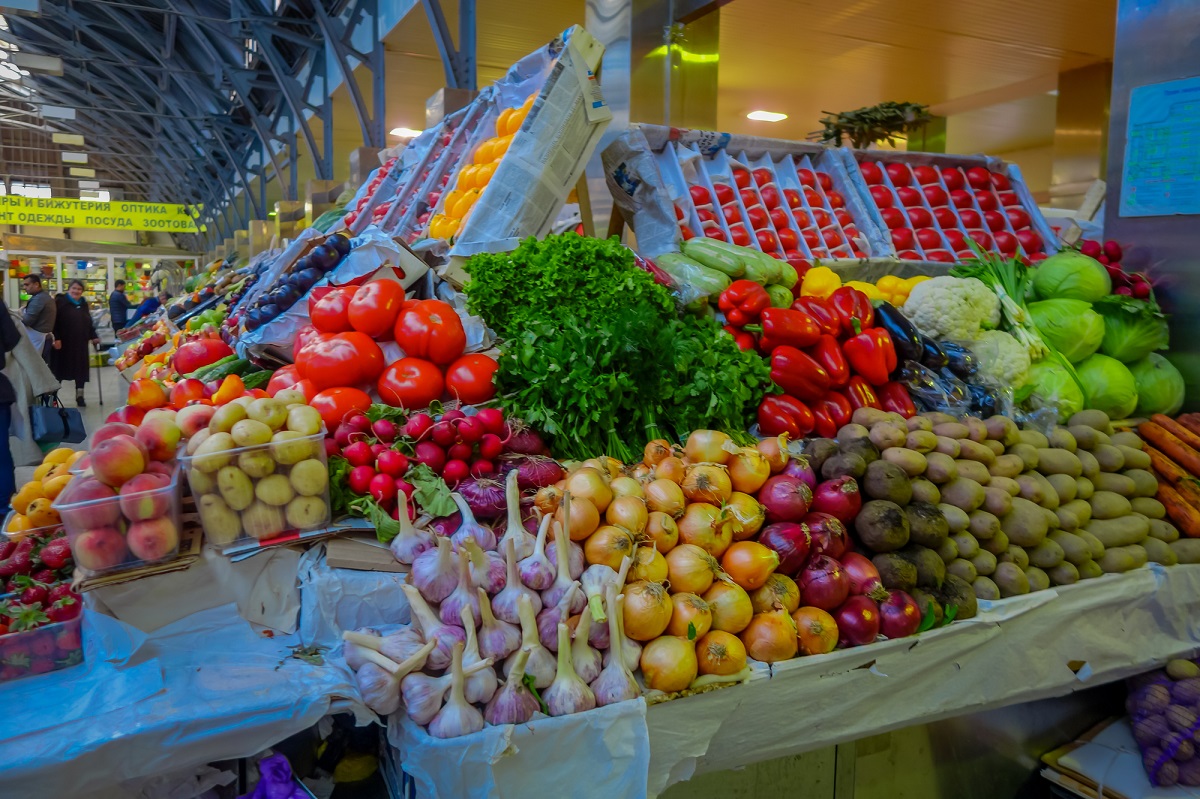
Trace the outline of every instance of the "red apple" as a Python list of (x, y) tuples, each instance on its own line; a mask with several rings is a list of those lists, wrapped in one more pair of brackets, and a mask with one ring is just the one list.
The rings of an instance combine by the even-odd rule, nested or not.
[(924, 186), (939, 183), (939, 175), (938, 171), (935, 167), (927, 165), (920, 165), (913, 168), (914, 175), (918, 183)]
[(1003, 254), (1010, 256), (1016, 253), (1018, 244), (1018, 240), (1013, 234), (1006, 231), (997, 231), (994, 236), (996, 247)]
[(765, 168), (757, 168), (752, 171), (752, 175), (755, 183), (760, 187), (762, 187), (772, 183), (774, 179), (772, 171)]
[(897, 188), (910, 186), (912, 182), (912, 174), (908, 166), (902, 163), (893, 162), (886, 164), (885, 168), (891, 181)]
[(931, 206), (938, 207), (946, 206), (948, 203), (948, 198), (946, 192), (937, 184), (924, 185), (922, 190), (928, 202)]
[(1014, 230), (1018, 230), (1029, 227), (1032, 223), (1028, 213), (1023, 209), (1019, 207), (1006, 207), (1005, 212), (1010, 224)]
[(784, 189), (783, 194), (788, 206), (792, 208), (799, 208), (803, 205), (799, 190), (790, 189)]
[(897, 250), (906, 250), (913, 249), (915, 239), (914, 234), (912, 229), (905, 227), (892, 229), (890, 234), (893, 245)]
[(813, 171), (806, 168), (799, 168), (797, 171), (797, 176), (802, 186), (813, 188), (817, 185), (817, 180)]
[(906, 211), (910, 226), (914, 228), (927, 228), (933, 226), (933, 216), (929, 211), (921, 207), (909, 208)]
[(967, 181), (972, 188), (979, 190), (990, 189), (992, 183), (991, 178), (991, 174), (986, 167), (970, 167), (966, 172)]
[(907, 207), (924, 206), (923, 193), (919, 190), (909, 186), (905, 186), (897, 189), (897, 194), (902, 204)]
[(741, 168), (736, 168), (731, 171), (733, 171), (734, 183), (740, 189), (746, 188), (750, 185), (751, 179), (751, 172)]
[(965, 185), (965, 180), (961, 171), (955, 167), (946, 167), (941, 170), (942, 179), (948, 189), (952, 191), (964, 189)]
[(988, 229), (994, 232), (1006, 229), (1006, 219), (1005, 215), (993, 210), (989, 210), (984, 213), (984, 220)]
[(935, 248), (939, 248), (943, 246), (942, 238), (939, 232), (932, 228), (925, 227), (916, 230), (916, 238), (922, 249), (928, 250)]
[(902, 227), (907, 224), (907, 217), (904, 211), (894, 208), (888, 208), (881, 211), (881, 215), (888, 228), (894, 230)]
[(891, 208), (894, 206), (894, 197), (892, 193), (886, 186), (880, 185), (872, 185), (869, 190), (875, 203), (880, 209)]
[(882, 183), (883, 179), (883, 174), (877, 162), (865, 161), (859, 164), (860, 172), (865, 182), (869, 185), (873, 186)]
[(986, 232), (979, 230), (969, 232), (969, 237), (982, 249), (986, 251), (991, 250), (993, 245), (992, 237)]
[(966, 229), (982, 229), (982, 219), (979, 213), (972, 208), (964, 208), (959, 213), (959, 218)]
[(971, 208), (974, 206), (974, 197), (971, 192), (960, 189), (950, 191), (950, 200), (955, 207), (960, 209)]

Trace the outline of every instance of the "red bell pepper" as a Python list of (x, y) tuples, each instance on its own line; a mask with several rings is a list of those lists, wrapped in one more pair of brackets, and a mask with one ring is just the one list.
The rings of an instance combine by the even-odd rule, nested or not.
[(843, 343), (843, 350), (850, 365), (855, 372), (865, 378), (868, 383), (875, 386), (881, 386), (888, 382), (889, 376), (897, 367), (897, 358), (891, 338), (887, 331), (882, 328), (872, 328), (850, 338)]
[(836, 426), (835, 432), (843, 426), (850, 423), (854, 409), (848, 399), (843, 393), (836, 391), (829, 391), (823, 399), (817, 404), (817, 408), (823, 409)]
[(831, 388), (839, 389), (845, 386), (850, 377), (850, 370), (841, 346), (835, 336), (826, 334), (821, 336), (813, 347), (807, 350), (808, 354), (816, 360), (826, 371), (829, 375)]
[(801, 296), (793, 302), (791, 309), (803, 311), (816, 321), (823, 333), (836, 336), (841, 332), (841, 323), (839, 317), (826, 300), (815, 296)]
[(823, 438), (834, 438), (837, 434), (839, 427), (833, 419), (828, 409), (821, 404), (813, 408), (814, 420), (814, 431), (819, 436)]
[(740, 350), (747, 351), (754, 351), (756, 344), (754, 336), (750, 333), (742, 331), (730, 325), (726, 325), (722, 328), (733, 337)]
[(901, 383), (893, 381), (885, 384), (880, 388), (878, 393), (883, 410), (898, 413), (907, 418), (915, 416), (917, 412), (915, 405), (906, 387)]
[(785, 345), (775, 349), (771, 357), (771, 377), (776, 384), (783, 388), (786, 393), (806, 402), (814, 402), (821, 399), (829, 389), (830, 384), (829, 375), (822, 366), (801, 350)]
[(849, 380), (846, 393), (852, 408), (856, 410), (863, 407), (868, 407), (883, 410), (874, 388), (861, 377), (856, 375)]
[(757, 321), (764, 310), (771, 307), (770, 297), (764, 287), (752, 281), (743, 279), (734, 281), (718, 298), (718, 307), (724, 314), (729, 325), (740, 328)]
[(791, 438), (800, 438), (809, 434), (814, 426), (813, 413), (808, 407), (795, 398), (785, 395), (766, 396), (758, 408), (758, 423), (761, 434), (768, 436), (784, 434)]
[[(848, 336), (854, 335), (873, 326), (874, 318), (874, 310), (869, 298), (862, 292), (851, 287), (843, 286), (832, 293), (829, 298), (828, 303), (834, 310), (839, 320), (842, 336)], [(857, 319), (858, 327), (854, 324)]]
[(761, 334), (758, 350), (764, 354), (770, 354), (776, 347), (785, 345), (803, 349), (815, 343), (821, 335), (821, 330), (816, 321), (806, 313), (792, 309), (768, 308), (761, 313), (761, 325), (747, 325), (744, 329), (748, 332)]

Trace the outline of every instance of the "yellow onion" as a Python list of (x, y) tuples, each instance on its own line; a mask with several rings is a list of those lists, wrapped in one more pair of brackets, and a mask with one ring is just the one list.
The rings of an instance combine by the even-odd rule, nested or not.
[(609, 485), (609, 477), (598, 470), (590, 467), (584, 467), (568, 477), (567, 482), (567, 489), (573, 497), (588, 499), (599, 512), (603, 513), (613, 499), (613, 493)]
[(664, 479), (678, 484), (683, 481), (685, 473), (685, 465), (682, 459), (674, 455), (664, 459), (655, 466), (652, 473), (656, 479)]
[(613, 492), (614, 498), (625, 497), (631, 497), (644, 498), (644, 490), (641, 482), (634, 478), (629, 476), (620, 476), (611, 481), (610, 488)]
[(732, 491), (730, 476), (725, 468), (714, 463), (699, 463), (688, 467), (681, 485), (685, 497), (691, 502), (704, 502), (719, 505), (727, 501)]
[(712, 629), (719, 630), (735, 634), (740, 633), (750, 622), (754, 614), (752, 604), (746, 591), (722, 574), (701, 597), (709, 604), (713, 617)]
[(647, 484), (644, 490), (648, 511), (665, 513), (676, 519), (683, 514), (686, 502), (682, 489), (678, 483), (667, 479), (659, 478)]
[(617, 526), (606, 525), (595, 530), (584, 542), (584, 552), (587, 563), (608, 565), (616, 571), (620, 570), (622, 559), (627, 556), (632, 556), (634, 552), (635, 542), (634, 536), (628, 531)]
[(653, 468), (643, 463), (638, 463), (630, 471), (630, 476), (634, 479), (643, 484), (653, 480)]
[(783, 606), (789, 613), (793, 613), (798, 609), (801, 597), (801, 591), (793, 579), (783, 574), (773, 573), (767, 579), (765, 584), (750, 593), (751, 604), (755, 613), (762, 613), (773, 609), (777, 605)]
[(696, 430), (691, 433), (684, 447), (684, 452), (687, 458), (693, 463), (708, 463), (725, 464), (729, 458), (730, 454), (725, 448), (726, 444), (732, 441), (727, 434), (718, 431), (708, 430)]
[(761, 529), (765, 522), (765, 507), (753, 497), (744, 493), (733, 491), (724, 506), (729, 512), (740, 524), (740, 530), (735, 531), (733, 540), (738, 541), (753, 538)]
[(628, 582), (623, 590), (625, 596), (623, 614), (625, 635), (636, 641), (650, 641), (663, 634), (670, 620), (673, 608), (668, 592), (662, 583), (643, 581)]
[(707, 603), (700, 597), (692, 593), (674, 593), (671, 598), (673, 609), (672, 616), (665, 633), (694, 641), (703, 636), (711, 629), (712, 615)]
[(765, 455), (753, 447), (741, 447), (733, 454), (726, 463), (733, 490), (749, 494), (757, 492), (770, 476), (770, 465)]
[(650, 466), (655, 466), (664, 459), (671, 456), (672, 452), (671, 445), (665, 440), (661, 439), (657, 439), (647, 443), (644, 449), (643, 456), (643, 462)]
[(741, 632), (740, 637), (750, 657), (765, 663), (773, 663), (795, 657), (798, 651), (797, 627), (790, 614), (780, 606), (772, 611), (755, 614), (746, 628)]
[(636, 535), (641, 534), (645, 529), (648, 519), (648, 513), (645, 501), (641, 498), (629, 496), (620, 496), (613, 500), (605, 512), (605, 519), (608, 524), (621, 527)]
[(789, 457), (787, 449), (788, 437), (785, 433), (778, 436), (760, 440), (755, 448), (765, 456), (772, 474), (777, 474), (783, 471), (787, 464)]
[(534, 498), (534, 505), (542, 515), (547, 515), (554, 514), (558, 509), (562, 499), (562, 490), (554, 486), (547, 486), (538, 490)]
[(640, 665), (644, 680), (647, 688), (670, 693), (681, 691), (687, 688), (696, 678), (698, 667), (694, 643), (672, 636), (664, 636), (653, 640), (643, 648), (640, 659)]
[(583, 462), (584, 468), (593, 468), (610, 480), (620, 475), (622, 468), (622, 464), (615, 459), (607, 456), (600, 456)]
[(681, 542), (697, 545), (715, 557), (720, 557), (732, 542), (735, 529), (741, 525), (729, 512), (710, 504), (699, 502), (695, 502), (687, 506), (683, 516), (677, 521)]
[(668, 578), (668, 567), (664, 556), (651, 545), (639, 545), (633, 557), (633, 564), (628, 574), (628, 580), (644, 580), (661, 583)]
[(720, 571), (719, 562), (709, 553), (697, 546), (690, 544), (681, 544), (666, 554), (665, 559), (668, 570), (668, 580), (672, 590), (700, 595), (707, 591)]
[(673, 518), (668, 514), (656, 511), (649, 514), (645, 533), (651, 540), (658, 551), (664, 555), (674, 549), (678, 542), (679, 534), (678, 526)]
[(698, 640), (696, 647), (699, 674), (708, 674), (726, 676), (735, 674), (745, 668), (747, 664), (746, 648), (737, 636), (718, 630), (712, 630)]
[[(570, 540), (578, 542), (587, 538), (595, 532), (600, 523), (600, 516), (594, 504), (585, 498), (575, 496), (571, 496), (565, 506), (561, 504), (554, 517), (560, 524), (564, 524), (564, 517), (569, 516), (564, 526), (568, 533)], [(570, 512), (564, 515), (564, 509)]]

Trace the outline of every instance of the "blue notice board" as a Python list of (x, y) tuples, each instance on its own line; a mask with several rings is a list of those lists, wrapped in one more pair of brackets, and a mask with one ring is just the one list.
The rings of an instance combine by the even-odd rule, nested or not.
[(1131, 93), (1119, 214), (1124, 217), (1200, 214), (1200, 76), (1174, 81), (1137, 87)]

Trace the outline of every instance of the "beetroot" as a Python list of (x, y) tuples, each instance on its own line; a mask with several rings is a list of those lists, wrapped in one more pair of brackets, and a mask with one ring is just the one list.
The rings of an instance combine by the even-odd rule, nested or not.
[(801, 523), (808, 527), (812, 539), (811, 550), (811, 555), (824, 554), (839, 560), (847, 550), (848, 538), (844, 524), (838, 519), (828, 513), (816, 512), (810, 512), (803, 517)]
[(759, 535), (758, 542), (779, 554), (780, 562), (776, 569), (780, 573), (790, 576), (794, 575), (803, 567), (809, 556), (811, 547), (811, 534), (806, 525), (786, 522), (768, 525)]
[(844, 523), (850, 523), (862, 508), (862, 500), (857, 481), (851, 476), (846, 475), (820, 483), (814, 488), (809, 510), (830, 514)]
[(871, 599), (865, 596), (852, 596), (832, 613), (839, 631), (839, 646), (844, 647), (860, 646), (874, 642), (880, 633), (880, 614), (878, 605)]
[(814, 556), (796, 580), (802, 592), (802, 604), (819, 608), (827, 611), (831, 611), (844, 603), (849, 593), (850, 586), (848, 577), (838, 561), (825, 555)]

